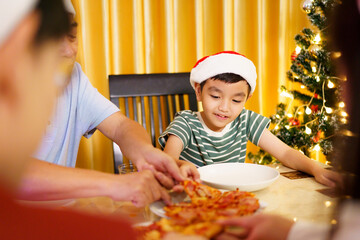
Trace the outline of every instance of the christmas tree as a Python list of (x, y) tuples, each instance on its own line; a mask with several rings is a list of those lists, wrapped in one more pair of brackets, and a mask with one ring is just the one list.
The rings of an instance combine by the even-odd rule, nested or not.
[[(328, 35), (329, 16), (333, 10), (341, 2), (338, 0), (305, 0), (302, 4), (303, 8), (315, 29), (304, 28), (301, 32), (295, 36), (296, 48), (291, 57), (291, 66), (287, 74), (288, 81), (292, 82), (293, 89), (288, 89), (284, 86), (281, 86), (280, 95), (286, 98), (286, 101), (277, 105), (276, 113), (270, 117), (273, 128), (271, 132), (288, 145), (296, 149), (309, 156), (312, 151), (321, 151), (326, 156), (334, 149), (333, 145), (334, 135), (341, 126), (347, 122), (347, 114), (344, 110), (344, 104), (340, 98), (340, 94), (341, 90), (339, 86), (340, 81), (346, 80), (335, 76), (335, 71), (333, 61), (336, 58), (340, 57), (341, 53), (328, 51), (328, 43), (327, 39)], [(248, 154), (249, 159), (258, 164), (267, 164), (276, 160), (263, 150), (255, 154), (251, 153)]]

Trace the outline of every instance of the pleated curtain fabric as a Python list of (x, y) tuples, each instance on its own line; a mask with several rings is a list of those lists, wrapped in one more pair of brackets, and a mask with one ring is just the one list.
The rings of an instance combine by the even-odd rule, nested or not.
[[(247, 102), (246, 107), (265, 116), (269, 116), (274, 113), (276, 105), (281, 99), (278, 89), (282, 85), (291, 85), (286, 79), (286, 73), (290, 65), (290, 56), (295, 48), (294, 36), (305, 27), (311, 26), (300, 6), (303, 0), (146, 0), (72, 0), (76, 11), (76, 20), (79, 24), (78, 31), (79, 44), (78, 61), (94, 86), (104, 95), (108, 98), (108, 74), (158, 73), (189, 72), (197, 60), (203, 56), (226, 50), (232, 50), (242, 53), (253, 61), (257, 68), (258, 79), (257, 88), (252, 98)], [(88, 140), (83, 139), (80, 145), (77, 166), (109, 172), (113, 172), (112, 143), (98, 131), (95, 135)], [(257, 148), (249, 143), (248, 150), (253, 151)]]

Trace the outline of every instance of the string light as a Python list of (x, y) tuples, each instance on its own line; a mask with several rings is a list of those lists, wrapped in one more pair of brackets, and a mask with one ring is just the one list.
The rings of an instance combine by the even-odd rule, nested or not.
[(279, 129), (279, 126), (277, 124), (274, 129), (277, 130)]
[(285, 128), (288, 129), (291, 127), (288, 125), (286, 125)]
[(306, 107), (305, 113), (308, 115), (311, 114), (312, 111), (311, 110), (309, 107)]
[(295, 50), (296, 54), (299, 54), (301, 51), (301, 47), (297, 46), (296, 46)]
[(324, 203), (326, 207), (330, 207), (332, 204), (332, 202), (330, 201), (325, 201)]
[(317, 72), (315, 71), (317, 71), (315, 66), (312, 67), (312, 72), (315, 73)]
[(311, 134), (312, 130), (311, 132), (311, 129), (306, 126), (305, 129), (305, 133), (307, 134)]
[(320, 78), (317, 74), (315, 78), (316, 80), (316, 82), (320, 82)]
[(300, 111), (299, 110), (297, 114), (300, 115), (302, 115), (304, 113)]
[(331, 114), (333, 111), (333, 109), (329, 107), (325, 107), (326, 113)]
[(315, 37), (314, 39), (314, 43), (316, 44), (320, 44), (318, 43), (322, 40), (321, 39), (319, 32)]
[(300, 86), (301, 89), (305, 89), (306, 87), (303, 85)]
[(276, 118), (280, 119), (279, 118), (281, 117), (277, 114), (276, 113)]
[(341, 113), (341, 116), (346, 117), (349, 115), (345, 112), (343, 110)]
[(331, 88), (330, 89), (335, 87), (334, 83), (333, 83), (329, 80), (327, 86), (329, 87), (327, 88)]
[(347, 119), (345, 118), (341, 118), (341, 122), (345, 124), (347, 123)]
[(290, 113), (289, 113), (286, 115), (290, 118), (294, 116)]
[(344, 102), (340, 102), (339, 105), (340, 108), (344, 108), (345, 107), (345, 103)]
[(328, 119), (327, 115), (326, 117), (325, 115), (324, 120), (327, 121)]
[(294, 97), (294, 96), (286, 91), (282, 91), (280, 94), (280, 96), (285, 97), (287, 97), (293, 99)]
[(313, 149), (316, 151), (320, 151), (320, 149), (321, 149), (319, 144), (316, 144)]

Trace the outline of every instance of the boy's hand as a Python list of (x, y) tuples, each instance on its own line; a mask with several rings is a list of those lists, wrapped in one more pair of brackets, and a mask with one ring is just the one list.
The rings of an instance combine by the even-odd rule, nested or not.
[(314, 170), (314, 174), (313, 174), (316, 181), (320, 183), (329, 187), (335, 187), (336, 185), (341, 183), (341, 178), (340, 174), (334, 171), (322, 168), (323, 167), (319, 167)]
[[(186, 178), (184, 179), (188, 179), (200, 182), (200, 175), (195, 165), (189, 162), (182, 160), (176, 160), (177, 163), (180, 169), (181, 174)], [(176, 192), (182, 192), (184, 189), (182, 185), (180, 184), (176, 185), (175, 185), (172, 190)]]
[(200, 181), (200, 175), (195, 165), (189, 162), (181, 160), (178, 160), (177, 162), (180, 169), (181, 174), (186, 178), (189, 179), (196, 181)]

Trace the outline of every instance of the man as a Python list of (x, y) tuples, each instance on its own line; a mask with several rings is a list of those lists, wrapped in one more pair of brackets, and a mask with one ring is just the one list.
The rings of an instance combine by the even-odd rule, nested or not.
[[(81, 69), (80, 65), (75, 62), (78, 44), (76, 36), (77, 32), (77, 24), (73, 21), (75, 13), (70, 1), (68, 1), (68, 9), (72, 23), (72, 29), (64, 40), (62, 54), (70, 63), (71, 68), (73, 68), (71, 78), (69, 82), (58, 99), (55, 114), (50, 123), (42, 144), (25, 177), (19, 196), (23, 200), (47, 200), (99, 196), (108, 196), (115, 200), (122, 200), (131, 201), (137, 206), (143, 206), (161, 198), (167, 203), (171, 202), (169, 196), (165, 189), (161, 187), (158, 181), (168, 189), (175, 185), (173, 180), (180, 181), (184, 180), (178, 167), (172, 158), (160, 150), (153, 147), (150, 138), (145, 129), (119, 112), (118, 108), (100, 94), (91, 84)], [(74, 168), (80, 139), (82, 135), (89, 137), (94, 129), (98, 129), (106, 136), (117, 143), (123, 152), (137, 167), (141, 171), (133, 174), (119, 175), (109, 174), (96, 171)]]

